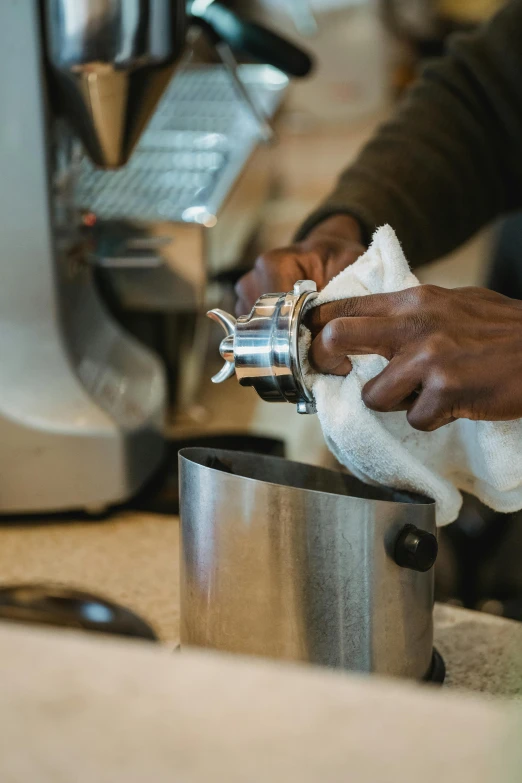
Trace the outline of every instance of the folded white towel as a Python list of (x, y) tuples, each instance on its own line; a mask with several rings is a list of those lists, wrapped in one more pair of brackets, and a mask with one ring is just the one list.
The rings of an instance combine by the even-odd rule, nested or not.
[[(319, 420), (328, 446), (339, 461), (363, 481), (418, 492), (437, 500), (437, 525), (445, 525), (456, 519), (462, 503), (461, 490), (471, 493), (493, 509), (504, 513), (522, 509), (522, 420), (506, 422), (477, 422), (460, 419), (431, 433), (417, 431), (409, 425), (405, 412), (377, 413), (366, 408), (361, 398), (361, 391), (366, 382), (382, 371), (388, 360), (376, 355), (350, 357), (354, 368), (347, 377), (339, 377), (313, 374), (305, 362), (306, 379), (316, 399)], [(343, 271), (326, 286), (314, 301), (313, 306), (330, 301), (368, 294), (392, 292), (420, 284), (409, 268), (394, 231), (388, 225), (376, 230), (370, 248), (357, 262)], [(303, 352), (310, 343), (310, 333), (302, 334)]]

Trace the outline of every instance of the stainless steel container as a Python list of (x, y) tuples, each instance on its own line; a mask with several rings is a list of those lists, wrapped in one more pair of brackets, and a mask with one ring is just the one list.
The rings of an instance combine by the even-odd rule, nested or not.
[(365, 485), (352, 476), (276, 458), (210, 449), (191, 448), (180, 451), (181, 567), (181, 643), (239, 653), (315, 663), (352, 670), (419, 678), (432, 676), (434, 563), (437, 552), (434, 503), (424, 498)]

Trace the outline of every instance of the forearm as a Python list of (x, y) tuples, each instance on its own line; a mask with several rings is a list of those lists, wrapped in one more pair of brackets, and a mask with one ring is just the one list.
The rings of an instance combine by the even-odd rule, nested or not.
[(403, 244), (408, 259), (414, 265), (439, 257), (454, 248), (498, 215), (522, 205), (522, 46), (522, 0), (515, 0), (490, 23), (472, 35), (454, 39), (445, 58), (428, 67), (393, 119), (381, 128), (353, 165), (344, 172), (331, 196), (306, 222), (299, 233), (302, 237), (328, 216), (346, 212), (356, 217), (367, 235), (384, 222), (391, 224)]

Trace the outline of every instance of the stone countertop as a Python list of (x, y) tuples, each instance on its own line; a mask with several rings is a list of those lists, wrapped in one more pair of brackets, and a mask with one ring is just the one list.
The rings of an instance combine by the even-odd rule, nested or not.
[(445, 605), (437, 604), (434, 612), (435, 636), (435, 645), (445, 659), (447, 671), (445, 685), (452, 687), (492, 695), (522, 698), (522, 624), (512, 621), (486, 614)]
[(519, 702), (492, 699), (396, 680), (356, 676), (324, 669), (190, 650), (177, 655), (164, 646), (73, 632), (0, 624), (1, 688), (0, 780), (4, 783), (93, 783), (149, 783), (211, 783), (261, 783), (268, 781), (291, 783), (442, 783), (520, 783), (522, 772), (522, 707)]
[[(174, 517), (133, 513), (123, 513), (104, 521), (27, 523), (0, 526), (0, 583), (51, 582), (97, 593), (132, 609), (151, 623), (164, 642), (174, 646), (179, 640), (179, 521)], [(445, 659), (447, 670), (446, 686), (496, 695), (522, 697), (522, 624), (479, 613), (438, 604), (435, 609), (435, 644)]]
[(122, 513), (105, 520), (99, 521), (28, 523), (0, 526), (0, 584), (4, 585), (26, 582), (49, 582), (92, 592), (128, 607), (148, 621), (164, 642), (177, 644), (179, 636), (179, 523), (178, 517), (138, 513)]

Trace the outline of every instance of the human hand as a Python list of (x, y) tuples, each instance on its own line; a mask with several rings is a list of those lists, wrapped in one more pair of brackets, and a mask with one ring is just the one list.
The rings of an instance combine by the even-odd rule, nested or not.
[(362, 396), (367, 407), (380, 412), (406, 410), (409, 423), (416, 429), (432, 431), (458, 418), (492, 421), (512, 420), (522, 417), (522, 302), (479, 288), (446, 289), (430, 285), (423, 285), (394, 293), (356, 297), (324, 304), (310, 311), (307, 321), (314, 337), (309, 354), (311, 365), (321, 373), (345, 375), (352, 369), (347, 355), (380, 354), (390, 361), (383, 371), (364, 386)]
[(304, 279), (315, 280), (319, 290), (331, 279), (346, 267), (354, 262), (366, 249), (362, 243), (360, 226), (354, 218), (346, 215), (336, 215), (317, 225), (304, 240), (287, 247), (270, 251), (262, 255), (256, 260), (254, 268), (240, 279), (236, 287), (237, 299), (236, 311), (238, 315), (249, 313), (258, 297), (266, 293), (290, 291), (296, 281)]

